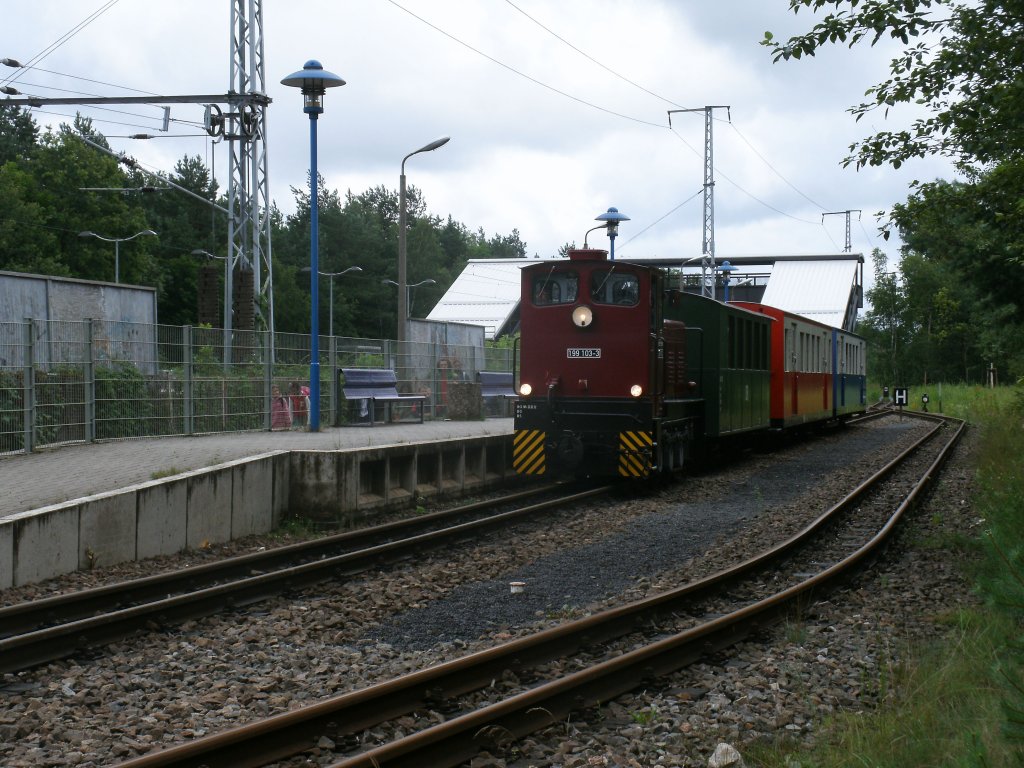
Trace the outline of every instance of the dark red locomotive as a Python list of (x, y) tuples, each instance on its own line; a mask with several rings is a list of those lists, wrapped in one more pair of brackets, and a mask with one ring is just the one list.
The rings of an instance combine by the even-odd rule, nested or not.
[(665, 269), (609, 259), (602, 249), (571, 250), (567, 261), (537, 263), (522, 269), (521, 348), (518, 376), (519, 396), (515, 416), (514, 466), (520, 474), (568, 473), (641, 477), (682, 467), (687, 451), (703, 439), (769, 427), (769, 318), (743, 309), (677, 290)]
[(761, 304), (729, 304), (678, 290), (678, 276), (658, 266), (608, 260), (603, 249), (570, 250), (568, 260), (541, 262), (523, 267), (520, 308), (521, 348), (519, 357), (513, 464), (519, 474), (578, 474), (639, 478), (680, 468), (690, 452), (741, 433), (798, 428), (863, 412), (866, 404), (865, 341), (855, 334)]

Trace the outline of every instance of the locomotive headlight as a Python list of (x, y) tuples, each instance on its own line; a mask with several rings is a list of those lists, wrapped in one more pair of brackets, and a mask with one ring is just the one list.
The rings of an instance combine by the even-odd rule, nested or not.
[(521, 395), (525, 397), (531, 395), (532, 391), (532, 386), (528, 383), (522, 383), (519, 390)]
[(635, 384), (630, 387), (630, 393), (634, 398), (638, 398), (642, 395), (643, 391), (642, 386)]
[(592, 311), (589, 307), (581, 305), (575, 308), (572, 313), (572, 319), (574, 324), (578, 327), (585, 328), (591, 325), (593, 321), (593, 315)]

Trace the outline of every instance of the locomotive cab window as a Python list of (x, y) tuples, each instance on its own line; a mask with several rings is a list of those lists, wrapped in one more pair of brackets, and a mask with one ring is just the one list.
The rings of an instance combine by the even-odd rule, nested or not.
[(613, 268), (606, 270), (595, 270), (591, 275), (590, 296), (595, 303), (629, 306), (636, 306), (639, 301), (639, 284), (636, 275), (623, 272), (618, 272)]
[(533, 303), (538, 306), (544, 306), (571, 303), (575, 301), (578, 291), (578, 276), (574, 273), (560, 273), (556, 274), (548, 273), (549, 274), (534, 277), (532, 287)]

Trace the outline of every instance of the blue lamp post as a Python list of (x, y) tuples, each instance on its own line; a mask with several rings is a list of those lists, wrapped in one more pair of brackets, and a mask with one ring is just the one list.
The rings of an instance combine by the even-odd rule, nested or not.
[(733, 266), (728, 260), (724, 260), (719, 269), (723, 276), (724, 296), (724, 303), (729, 303), (729, 289), (731, 273), (737, 271), (739, 267)]
[(615, 239), (618, 233), (618, 224), (622, 221), (629, 221), (630, 217), (620, 213), (616, 207), (609, 207), (607, 211), (595, 218), (595, 220), (605, 222), (605, 224), (610, 242), (610, 261), (615, 259), (614, 243)]
[(340, 77), (324, 69), (319, 61), (311, 59), (305, 63), (303, 69), (288, 76), (281, 81), (283, 85), (300, 88), (304, 99), (304, 112), (310, 116), (310, 202), (311, 230), (311, 262), (310, 271), (311, 293), (311, 346), (309, 431), (319, 432), (320, 418), (319, 324), (318, 319), (318, 195), (317, 146), (317, 118), (323, 111), (323, 97), (327, 88), (345, 85), (345, 81)]

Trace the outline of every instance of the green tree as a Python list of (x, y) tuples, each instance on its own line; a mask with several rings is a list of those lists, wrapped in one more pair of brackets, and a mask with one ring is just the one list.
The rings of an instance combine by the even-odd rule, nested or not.
[[(174, 325), (195, 325), (198, 321), (199, 272), (204, 263), (203, 259), (192, 254), (192, 250), (204, 250), (217, 256), (227, 256), (227, 216), (212, 206), (218, 200), (217, 185), (209, 170), (198, 156), (186, 156), (176, 163), (172, 173), (165, 177), (174, 184), (210, 202), (206, 203), (171, 186), (162, 184), (159, 179), (139, 179), (136, 185), (152, 191), (133, 193), (137, 204), (144, 210), (150, 228), (159, 233), (159, 240), (152, 245), (156, 260), (157, 269), (153, 284), (158, 288), (159, 322)], [(222, 278), (219, 284), (222, 292)]]
[(888, 258), (880, 249), (875, 249), (872, 254), (874, 265), (874, 286), (866, 293), (871, 308), (866, 314), (859, 331), (869, 342), (868, 370), (885, 384), (898, 385), (905, 383), (906, 372), (902, 363), (904, 350), (908, 342), (908, 326), (905, 295), (899, 281), (899, 272), (889, 271)]
[(23, 160), (28, 158), (35, 151), (38, 139), (39, 130), (30, 112), (19, 107), (6, 106), (0, 101), (0, 165), (10, 161)]
[[(943, 326), (939, 330), (938, 340), (952, 344), (959, 338), (956, 357), (960, 375), (968, 377), (991, 363), (1014, 376), (1024, 375), (1024, 308), (1021, 297), (1024, 290), (1024, 223), (1021, 219), (1021, 201), (1024, 197), (1024, 161), (1007, 161), (987, 172), (975, 174), (971, 182), (938, 181), (922, 185), (902, 204), (895, 206), (891, 215), (905, 244), (904, 253), (926, 259), (942, 278), (937, 281), (946, 289), (941, 301)], [(947, 348), (942, 357), (954, 356)]]
[(0, 166), (0, 197), (4, 202), (3, 212), (0, 216), (0, 269), (18, 272), (48, 274), (60, 276), (70, 275), (70, 269), (61, 256), (59, 248), (59, 230), (52, 230), (50, 211), (34, 176), (21, 162), (10, 161)]
[(885, 37), (900, 41), (906, 48), (891, 60), (889, 78), (867, 90), (867, 100), (849, 110), (859, 120), (879, 110), (887, 114), (896, 105), (921, 105), (928, 115), (914, 120), (907, 129), (881, 131), (853, 145), (845, 162), (858, 166), (890, 164), (897, 168), (908, 159), (935, 154), (951, 157), (961, 168), (1020, 156), (1024, 150), (1024, 122), (1020, 120), (1024, 107), (1024, 55), (1019, 44), (1024, 17), (1024, 5), (1015, 0), (789, 0), (789, 7), (795, 14), (803, 9), (830, 11), (809, 32), (778, 42), (769, 31), (761, 43), (769, 48), (775, 61), (810, 57), (825, 46), (836, 44), (852, 46), (864, 42), (873, 46)]

